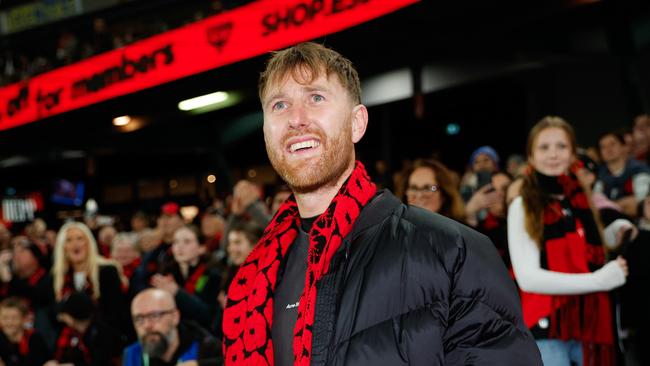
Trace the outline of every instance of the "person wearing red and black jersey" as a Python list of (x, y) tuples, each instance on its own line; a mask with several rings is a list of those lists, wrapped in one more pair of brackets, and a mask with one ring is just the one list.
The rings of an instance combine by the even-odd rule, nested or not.
[(115, 366), (119, 364), (119, 358), (123, 345), (120, 335), (114, 327), (109, 326), (97, 316), (97, 308), (90, 296), (82, 292), (74, 292), (59, 304), (57, 318), (63, 325), (59, 333), (55, 347), (53, 358), (46, 366), (54, 366), (58, 364), (72, 364), (76, 366)]
[(206, 328), (221, 310), (217, 303), (221, 280), (220, 270), (210, 262), (206, 252), (206, 246), (200, 242), (198, 229), (193, 226), (183, 226), (174, 233), (172, 246), (173, 260), (161, 272), (151, 277), (151, 286), (167, 291), (174, 297), (183, 318), (194, 320), (200, 324), (206, 324)]
[(0, 254), (0, 297), (17, 296), (27, 299), (31, 306), (39, 307), (47, 303), (47, 299), (44, 298), (46, 282), (46, 276), (49, 269), (50, 259), (47, 249), (35, 243), (24, 236), (17, 236), (11, 240), (11, 251), (5, 251)]
[(560, 117), (545, 117), (532, 128), (528, 136), (527, 153), (532, 168), (524, 178), (520, 197), (515, 198), (508, 208), (508, 244), (515, 277), (520, 288), (524, 321), (534, 334), (545, 366), (576, 364), (609, 366), (615, 364), (616, 348), (609, 291), (624, 284), (628, 271), (626, 260), (621, 257), (608, 262), (603, 245), (599, 223), (592, 210), (588, 187), (582, 187), (575, 175), (582, 163), (576, 160), (575, 135), (571, 126)]
[(39, 332), (33, 329), (26, 329), (25, 326), (28, 320), (29, 309), (23, 300), (16, 297), (10, 297), (4, 299), (0, 304), (0, 365), (7, 366), (22, 366), (43, 365), (49, 358), (50, 352), (46, 345), (45, 341)]

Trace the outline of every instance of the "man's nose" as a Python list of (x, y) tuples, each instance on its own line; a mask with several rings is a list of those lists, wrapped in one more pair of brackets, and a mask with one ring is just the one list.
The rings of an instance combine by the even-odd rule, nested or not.
[(309, 118), (306, 109), (302, 104), (296, 103), (292, 108), (289, 117), (289, 125), (291, 128), (298, 129), (309, 125)]

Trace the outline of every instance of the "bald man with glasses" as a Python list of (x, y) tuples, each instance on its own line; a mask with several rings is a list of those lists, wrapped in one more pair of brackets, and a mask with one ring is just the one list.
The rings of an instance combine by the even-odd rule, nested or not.
[(138, 341), (125, 349), (123, 360), (123, 366), (156, 366), (179, 365), (185, 366), (198, 365), (222, 365), (220, 342), (197, 324), (189, 321), (182, 321), (173, 297), (169, 293), (162, 290), (152, 288), (144, 290), (134, 297), (131, 306), (131, 311), (134, 327), (138, 337)]

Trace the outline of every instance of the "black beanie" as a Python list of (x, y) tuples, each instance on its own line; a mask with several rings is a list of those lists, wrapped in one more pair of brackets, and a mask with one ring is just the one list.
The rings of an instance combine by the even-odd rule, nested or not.
[(64, 313), (69, 315), (75, 319), (80, 320), (86, 320), (91, 318), (93, 314), (95, 306), (91, 298), (83, 292), (74, 292), (60, 303), (59, 313)]

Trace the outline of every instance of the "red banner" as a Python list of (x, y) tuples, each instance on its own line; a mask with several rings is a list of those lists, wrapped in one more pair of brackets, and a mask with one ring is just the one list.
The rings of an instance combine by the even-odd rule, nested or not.
[(260, 0), (228, 12), (216, 15), (196, 23), (152, 37), (129, 46), (93, 57), (80, 62), (39, 75), (24, 83), (17, 83), (0, 89), (0, 130), (12, 128), (44, 118), (138, 91), (266, 53), (304, 41), (342, 30), (378, 17), (419, 1), (418, 0)]

